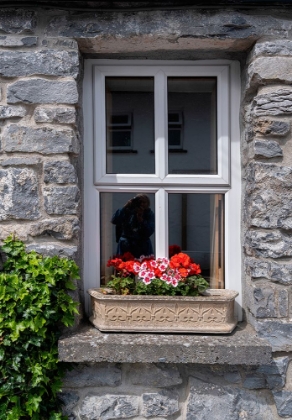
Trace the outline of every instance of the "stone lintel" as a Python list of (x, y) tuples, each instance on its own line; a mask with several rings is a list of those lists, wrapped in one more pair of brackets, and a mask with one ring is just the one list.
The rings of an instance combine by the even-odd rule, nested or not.
[(141, 363), (186, 363), (242, 365), (253, 365), (270, 364), (272, 355), (272, 348), (265, 340), (258, 338), (255, 332), (250, 325), (240, 323), (233, 333), (224, 335), (182, 334), (165, 334), (109, 333), (101, 332), (92, 326), (87, 324), (80, 327), (78, 331), (69, 333), (61, 337), (59, 341), (59, 360), (66, 362), (98, 362)]

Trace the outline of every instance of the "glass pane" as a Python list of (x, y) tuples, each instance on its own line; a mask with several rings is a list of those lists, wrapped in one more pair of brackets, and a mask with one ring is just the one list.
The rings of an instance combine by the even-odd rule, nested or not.
[(114, 256), (123, 254), (130, 252), (136, 259), (143, 255), (147, 256), (155, 253), (154, 245), (155, 243), (155, 227), (154, 218), (155, 194), (131, 193), (104, 192), (100, 194), (100, 204), (101, 210), (100, 214), (101, 250), (101, 284), (105, 284), (110, 279), (113, 272), (113, 267), (107, 267), (107, 261)]
[[(211, 288), (224, 288), (224, 195), (220, 194), (197, 194), (188, 193), (184, 194), (169, 194), (169, 242), (170, 246), (177, 245), (194, 260), (194, 262), (200, 264), (202, 271), (202, 276), (209, 282)], [(170, 247), (170, 251), (176, 247)]]
[(169, 150), (168, 163), (168, 174), (217, 174), (217, 132), (216, 109), (216, 93), (217, 85), (216, 78), (180, 78), (170, 77), (168, 80), (168, 140)]
[(116, 174), (151, 174), (155, 173), (155, 159), (153, 151), (154, 147), (154, 78), (150, 77), (146, 78), (122, 77), (106, 77), (105, 81), (106, 91), (106, 115), (107, 169), (107, 173)]

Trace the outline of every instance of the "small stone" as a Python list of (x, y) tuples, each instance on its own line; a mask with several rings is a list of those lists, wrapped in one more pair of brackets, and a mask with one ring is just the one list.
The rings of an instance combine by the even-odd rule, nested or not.
[(0, 36), (0, 46), (5, 47), (18, 47), (20, 46), (29, 47), (37, 45), (37, 40), (38, 38), (34, 36), (22, 37), (4, 36)]
[(51, 162), (46, 162), (44, 165), (44, 183), (77, 183), (77, 177), (76, 172), (74, 166), (70, 163), (66, 161), (55, 161)]
[(43, 188), (45, 209), (48, 214), (59, 214), (63, 215), (68, 214), (77, 214), (79, 205), (80, 194), (77, 186), (60, 186), (56, 187), (47, 187)]
[[(26, 241), (28, 237), (28, 229), (29, 227), (25, 225), (22, 225), (15, 223), (11, 224), (9, 224), (1, 225), (0, 232), (0, 240), (4, 240), (9, 236), (14, 234), (19, 240)], [(0, 270), (1, 272), (1, 268), (0, 266)]]
[(178, 412), (179, 410), (178, 395), (172, 392), (165, 390), (158, 393), (144, 393), (142, 396), (143, 406), (143, 410), (142, 412), (145, 417), (151, 417), (155, 416), (162, 417), (166, 417)]
[(103, 363), (93, 364), (86, 364), (88, 365), (81, 364), (72, 370), (67, 372), (63, 380), (64, 386), (76, 388), (93, 387), (101, 387), (105, 386), (116, 387), (121, 384), (121, 368), (117, 364), (109, 363)]
[(42, 51), (33, 51), (35, 52), (27, 51), (4, 51), (0, 52), (0, 75), (7, 77), (32, 76), (33, 75), (60, 76), (64, 77), (68, 76), (77, 77), (78, 73), (79, 61), (78, 53), (76, 51), (54, 50), (44, 50)]
[(30, 227), (29, 234), (34, 237), (47, 235), (53, 237), (57, 239), (65, 240), (69, 240), (76, 236), (76, 234), (79, 230), (79, 221), (77, 217), (71, 217), (73, 218), (68, 218), (46, 219), (42, 220), (35, 224)]
[(65, 153), (71, 152), (75, 153), (78, 152), (77, 138), (74, 131), (70, 128), (57, 130), (53, 128), (49, 127), (34, 128), (25, 126), (20, 126), (16, 124), (11, 124), (4, 129), (3, 136), (4, 143), (3, 150), (7, 152), (37, 152), (42, 154)]
[(39, 202), (37, 178), (35, 172), (26, 168), (11, 168), (7, 170), (0, 170), (0, 220), (18, 219), (33, 220), (40, 218), (39, 207)]
[(284, 391), (273, 391), (273, 395), (279, 416), (283, 417), (292, 416), (292, 392), (283, 390)]
[(258, 318), (265, 318), (276, 317), (276, 311), (275, 292), (273, 288), (269, 286), (263, 286), (261, 287), (254, 287), (252, 295), (253, 295), (252, 303), (250, 302), (249, 308), (254, 315)]
[(261, 119), (255, 122), (254, 131), (259, 134), (264, 135), (280, 136), (280, 137), (284, 136), (288, 134), (290, 130), (290, 123), (289, 123), (285, 121), (271, 120), (265, 119)]
[(4, 167), (11, 166), (32, 166), (37, 165), (41, 163), (41, 159), (36, 157), (27, 157), (29, 158), (22, 157), (18, 157), (20, 158), (14, 157), (16, 158), (9, 158), (4, 160), (0, 162), (0, 165)]
[(125, 419), (133, 417), (138, 415), (138, 397), (132, 396), (111, 395), (111, 394), (102, 395), (98, 395), (88, 394), (83, 400), (79, 413), (81, 420), (93, 420), (100, 419), (104, 420)]
[(135, 369), (131, 369), (129, 373), (129, 379), (133, 385), (139, 385), (159, 387), (166, 387), (171, 386), (178, 385), (182, 383), (182, 379), (176, 366), (170, 366), (163, 364), (148, 364), (136, 364)]
[(285, 39), (280, 39), (278, 40), (269, 41), (263, 42), (258, 42), (256, 43), (252, 52), (252, 57), (263, 56), (267, 56), (272, 57), (277, 55), (278, 56), (292, 56), (292, 41)]
[(76, 121), (76, 113), (75, 108), (63, 107), (48, 108), (39, 106), (34, 110), (34, 118), (36, 122), (40, 123), (44, 123), (49, 122), (49, 123), (70, 124), (74, 124)]
[(259, 95), (254, 98), (253, 107), (253, 111), (256, 116), (273, 115), (292, 115), (292, 92), (291, 88), (285, 87), (272, 92)]
[(260, 157), (268, 158), (281, 157), (283, 156), (283, 152), (282, 149), (276, 141), (268, 140), (260, 141), (262, 140), (255, 140), (254, 151), (255, 152), (255, 156)]
[(61, 245), (54, 243), (47, 243), (43, 244), (30, 244), (26, 246), (26, 250), (29, 252), (33, 250), (42, 255), (52, 257), (52, 256), (67, 257), (73, 259), (76, 257), (77, 251), (77, 247), (75, 246), (67, 246)]
[(269, 83), (286, 83), (288, 84), (292, 82), (291, 66), (292, 64), (292, 57), (280, 57), (258, 57), (249, 65), (248, 70), (248, 82), (247, 86), (255, 88), (255, 87)]
[(7, 95), (7, 103), (12, 104), (16, 103), (41, 104), (50, 104), (54, 103), (65, 104), (74, 104), (78, 102), (78, 95), (76, 81), (59, 81), (36, 78), (32, 78), (27, 80), (19, 80), (8, 86)]
[(287, 352), (292, 351), (292, 324), (284, 321), (276, 320), (255, 320), (254, 327), (260, 337), (268, 341), (272, 347), (273, 352), (278, 351), (283, 351)]
[(0, 12), (0, 30), (4, 32), (12, 34), (17, 33), (34, 32), (36, 25), (36, 12), (23, 9), (10, 8), (12, 9), (2, 9)]
[(247, 374), (245, 379), (243, 383), (243, 387), (249, 389), (258, 389), (265, 388), (266, 386), (266, 381), (264, 376), (260, 374)]
[(22, 117), (26, 115), (26, 110), (24, 107), (20, 106), (0, 106), (0, 120), (11, 118), (20, 117)]
[(256, 231), (252, 230), (247, 233), (246, 238), (246, 251), (248, 255), (252, 255), (267, 258), (273, 258), (292, 257), (292, 239), (290, 236), (286, 236), (282, 235), (280, 231), (272, 232), (268, 232)]

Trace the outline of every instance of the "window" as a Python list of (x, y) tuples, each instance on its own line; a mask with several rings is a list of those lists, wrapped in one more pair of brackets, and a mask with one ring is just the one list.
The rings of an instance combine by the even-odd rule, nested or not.
[[(99, 281), (104, 282), (111, 274), (106, 265), (107, 260), (114, 254), (131, 246), (137, 254), (154, 252), (157, 256), (169, 256), (169, 246), (177, 245), (201, 265), (203, 273), (213, 288), (228, 288), (240, 291), (240, 179), (239, 94), (240, 88), (238, 64), (230, 61), (178, 62), (87, 60), (85, 69), (84, 100), (85, 135), (85, 194), (84, 198), (85, 234), (85, 255), (84, 272), (86, 288), (97, 287)], [(133, 208), (146, 195), (148, 217), (143, 226), (144, 243), (121, 230), (118, 220), (122, 207)], [(134, 231), (141, 229), (140, 225), (134, 225)]]

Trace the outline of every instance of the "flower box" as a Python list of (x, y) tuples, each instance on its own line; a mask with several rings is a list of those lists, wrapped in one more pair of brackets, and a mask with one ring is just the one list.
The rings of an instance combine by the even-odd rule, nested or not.
[(91, 295), (93, 314), (90, 319), (93, 325), (102, 331), (132, 332), (189, 333), (198, 333), (217, 334), (230, 333), (235, 328), (237, 321), (234, 315), (234, 302), (238, 292), (222, 289), (209, 289), (200, 296), (179, 296), (123, 295), (104, 294), (98, 289), (91, 289), (87, 291)]

